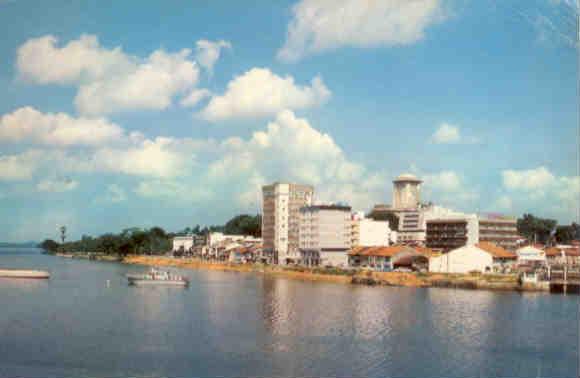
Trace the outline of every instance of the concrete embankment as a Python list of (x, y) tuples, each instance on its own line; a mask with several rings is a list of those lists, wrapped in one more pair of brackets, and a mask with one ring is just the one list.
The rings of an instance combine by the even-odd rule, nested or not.
[(50, 273), (46, 271), (32, 270), (7, 269), (0, 269), (0, 278), (15, 278), (38, 279), (46, 279), (50, 278)]
[(152, 266), (167, 266), (188, 269), (202, 269), (226, 271), (251, 272), (280, 276), (293, 279), (369, 285), (416, 287), (433, 287), (488, 290), (519, 291), (535, 291), (546, 290), (545, 286), (529, 284), (520, 285), (516, 275), (449, 274), (445, 274), (390, 272), (355, 271), (342, 271), (335, 269), (311, 269), (290, 267), (286, 268), (277, 266), (248, 264), (232, 264), (202, 261), (197, 259), (177, 259), (166, 257), (144, 256), (128, 256), (122, 261), (129, 264), (136, 264)]

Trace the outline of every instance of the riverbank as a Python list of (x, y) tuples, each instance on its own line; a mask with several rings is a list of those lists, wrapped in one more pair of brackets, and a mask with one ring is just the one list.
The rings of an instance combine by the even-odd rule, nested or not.
[(55, 253), (54, 255), (59, 257), (75, 259), (81, 259), (101, 261), (123, 262), (123, 258), (117, 255), (110, 255), (99, 253), (75, 252), (71, 253)]
[(156, 256), (138, 256), (130, 255), (123, 259), (123, 263), (161, 267), (174, 267), (188, 269), (202, 269), (226, 271), (251, 272), (280, 276), (287, 278), (314, 281), (321, 281), (351, 284), (417, 287), (440, 287), (482, 290), (523, 291), (537, 291), (546, 290), (544, 286), (536, 285), (521, 286), (516, 275), (451, 274), (431, 273), (376, 272), (370, 271), (349, 271), (337, 269), (310, 268), (298, 267), (288, 267), (254, 264), (235, 264), (211, 262), (188, 258), (180, 259)]

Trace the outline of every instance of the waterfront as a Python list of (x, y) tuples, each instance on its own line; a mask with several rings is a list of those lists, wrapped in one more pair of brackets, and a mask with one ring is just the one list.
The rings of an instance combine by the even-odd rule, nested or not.
[(110, 376), (372, 376), (461, 377), (465, 376), (572, 377), (578, 375), (578, 296), (443, 289), (376, 287), (290, 280), (280, 277), (247, 273), (198, 270), (178, 270), (192, 281), (188, 289), (160, 287), (129, 288), (123, 275), (147, 269), (139, 266), (42, 256), (36, 251), (0, 250), (0, 267), (50, 269), (51, 279), (46, 281), (0, 280), (0, 297), (4, 306), (0, 316), (0, 376)]

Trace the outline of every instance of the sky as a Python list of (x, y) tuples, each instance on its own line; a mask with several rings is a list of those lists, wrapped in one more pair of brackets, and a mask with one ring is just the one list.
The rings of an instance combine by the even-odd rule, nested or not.
[(460, 211), (500, 213), (515, 216), (525, 213), (556, 219), (563, 225), (578, 220), (580, 181), (578, 169), (578, 40), (576, 32), (577, 0), (436, 0), (166, 1), (0, 1), (0, 241), (24, 241), (58, 237), (58, 227), (66, 225), (69, 239), (138, 227), (160, 226), (172, 232), (197, 225), (222, 224), (236, 214), (260, 212), (260, 186), (280, 180), (314, 185), (317, 202), (347, 202), (356, 210), (368, 211), (376, 203), (391, 203), (392, 179), (407, 171), (423, 178), (422, 199)]

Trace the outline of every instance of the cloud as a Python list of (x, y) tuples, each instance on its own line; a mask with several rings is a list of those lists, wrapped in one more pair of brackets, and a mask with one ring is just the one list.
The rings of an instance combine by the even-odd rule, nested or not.
[(202, 118), (214, 121), (235, 118), (245, 118), (271, 116), (284, 109), (302, 109), (320, 105), (328, 101), (331, 95), (330, 91), (319, 76), (312, 79), (311, 86), (300, 86), (295, 84), (292, 76), (281, 77), (276, 75), (266, 68), (254, 68), (228, 82), (227, 91), (222, 95), (213, 97), (207, 106), (201, 113)]
[(448, 170), (438, 172), (424, 175), (423, 179), (425, 191), (433, 197), (432, 200), (439, 201), (448, 206), (454, 206), (469, 207), (466, 205), (473, 205), (479, 198), (479, 194), (477, 190), (469, 185), (459, 174), (454, 171)]
[[(225, 198), (232, 199), (239, 210), (254, 210), (258, 205), (257, 199), (261, 185), (279, 180), (286, 180), (315, 185), (317, 189), (317, 199), (324, 201), (347, 201), (357, 208), (365, 209), (382, 200), (386, 175), (379, 172), (369, 172), (363, 165), (349, 160), (331, 136), (316, 129), (305, 118), (298, 118), (291, 110), (283, 110), (262, 129), (255, 132), (248, 138), (231, 137), (223, 140), (157, 137), (150, 139), (138, 133), (128, 134), (121, 129), (123, 137), (114, 144), (83, 146), (60, 145), (0, 157), (0, 180), (27, 180), (38, 179), (37, 190), (58, 191), (75, 188), (76, 182), (59, 182), (53, 177), (67, 177), (71, 174), (77, 175), (102, 173), (138, 177), (140, 181), (133, 191), (141, 197), (179, 204), (188, 204)], [(105, 196), (111, 202), (125, 200), (125, 191), (115, 186), (109, 186)]]
[(196, 50), (197, 48), (196, 56), (197, 60), (202, 67), (207, 70), (210, 75), (213, 73), (213, 67), (216, 62), (220, 56), (221, 49), (231, 49), (231, 45), (230, 42), (222, 40), (216, 41), (214, 42), (206, 40), (199, 40), (196, 44)]
[(578, 213), (580, 202), (580, 176), (557, 176), (544, 166), (525, 170), (506, 170), (502, 171), (503, 197), (509, 197), (515, 208), (522, 212), (540, 211), (547, 216), (574, 221), (578, 221)]
[(431, 142), (438, 144), (476, 144), (480, 143), (480, 139), (475, 137), (466, 137), (462, 135), (459, 127), (454, 125), (449, 124), (444, 122), (440, 124), (440, 125), (431, 137)]
[(95, 35), (82, 34), (77, 40), (71, 41), (62, 47), (57, 47), (58, 38), (51, 35), (30, 39), (18, 48), (16, 66), (20, 78), (37, 84), (74, 84), (80, 81), (90, 81), (103, 78), (118, 73), (125, 72), (133, 68), (136, 63), (133, 58), (125, 54), (120, 47), (110, 50), (105, 49), (100, 46), (98, 39)]
[(545, 167), (542, 166), (534, 169), (524, 170), (506, 170), (502, 171), (503, 184), (506, 189), (513, 190), (522, 190), (530, 192), (533, 191), (540, 191), (549, 186), (555, 181), (554, 175)]
[(191, 50), (185, 49), (177, 53), (171, 54), (159, 50), (152, 53), (146, 61), (121, 75), (112, 76), (91, 82), (85, 85), (81, 85), (75, 100), (75, 104), (80, 112), (86, 114), (103, 114), (126, 110), (142, 110), (151, 109), (160, 110), (165, 109), (171, 105), (173, 97), (177, 94), (182, 93), (196, 84), (198, 80), (199, 70), (194, 62), (187, 60)]
[(170, 202), (188, 203), (188, 204), (201, 202), (212, 197), (212, 193), (209, 189), (202, 186), (193, 184), (193, 185), (183, 181), (167, 180), (150, 180), (140, 182), (134, 191), (138, 195), (145, 198), (154, 199), (158, 199)]
[(158, 137), (153, 140), (146, 139), (140, 142), (123, 149), (105, 147), (96, 151), (92, 159), (97, 169), (103, 171), (120, 173), (128, 175), (158, 177), (170, 177), (182, 174), (187, 174), (193, 162), (193, 152), (188, 152), (187, 143), (178, 139), (162, 137)]
[(40, 151), (31, 150), (20, 154), (10, 155), (0, 155), (0, 180), (9, 181), (30, 180), (33, 176), (33, 175), (37, 169), (39, 160), (42, 159), (43, 155)]
[(277, 52), (278, 59), (287, 62), (296, 62), (305, 56), (343, 47), (354, 47), (365, 48), (381, 46), (392, 46), (412, 44), (422, 39), (428, 27), (444, 18), (441, 0), (394, 0), (372, 1), (348, 0), (302, 0), (292, 8), (293, 17), (288, 26), (285, 45)]
[(169, 53), (158, 49), (145, 58), (125, 54), (120, 47), (109, 49), (101, 47), (95, 35), (83, 35), (61, 47), (57, 46), (58, 38), (49, 35), (38, 38), (30, 39), (18, 48), (16, 65), (19, 77), (24, 80), (39, 84), (78, 85), (78, 91), (74, 101), (79, 112), (90, 115), (103, 114), (129, 110), (164, 109), (171, 105), (173, 97), (193, 88), (197, 83), (199, 76), (199, 69), (194, 61), (190, 59), (191, 50), (185, 49), (175, 53)]
[(230, 182), (236, 185), (229, 185), (244, 195), (237, 197), (248, 206), (253, 202), (260, 185), (281, 180), (316, 185), (317, 198), (323, 201), (346, 201), (357, 207), (366, 208), (381, 200), (384, 187), (384, 177), (379, 174), (367, 172), (364, 166), (349, 160), (330, 135), (322, 133), (311, 126), (306, 119), (296, 117), (293, 112), (286, 110), (279, 113), (274, 121), (269, 123), (265, 130), (255, 131), (250, 139), (231, 138), (222, 142), (220, 157), (209, 165), (209, 180), (213, 182)]
[(211, 92), (209, 90), (205, 89), (193, 89), (190, 94), (183, 98), (180, 102), (181, 105), (185, 107), (192, 107), (196, 105), (202, 100), (207, 97), (211, 96)]
[(450, 125), (446, 123), (442, 123), (436, 131), (432, 136), (432, 142), (439, 144), (458, 143), (461, 139), (459, 128), (455, 126)]
[(36, 186), (36, 190), (40, 192), (64, 192), (74, 190), (79, 186), (77, 181), (67, 177), (64, 178), (56, 179), (46, 179), (39, 182)]
[(117, 125), (101, 118), (93, 119), (81, 117), (75, 118), (63, 113), (42, 113), (31, 107), (23, 107), (0, 117), (0, 143), (11, 143), (18, 142), (57, 146), (82, 145), (98, 145), (113, 142), (123, 137), (124, 131)]

